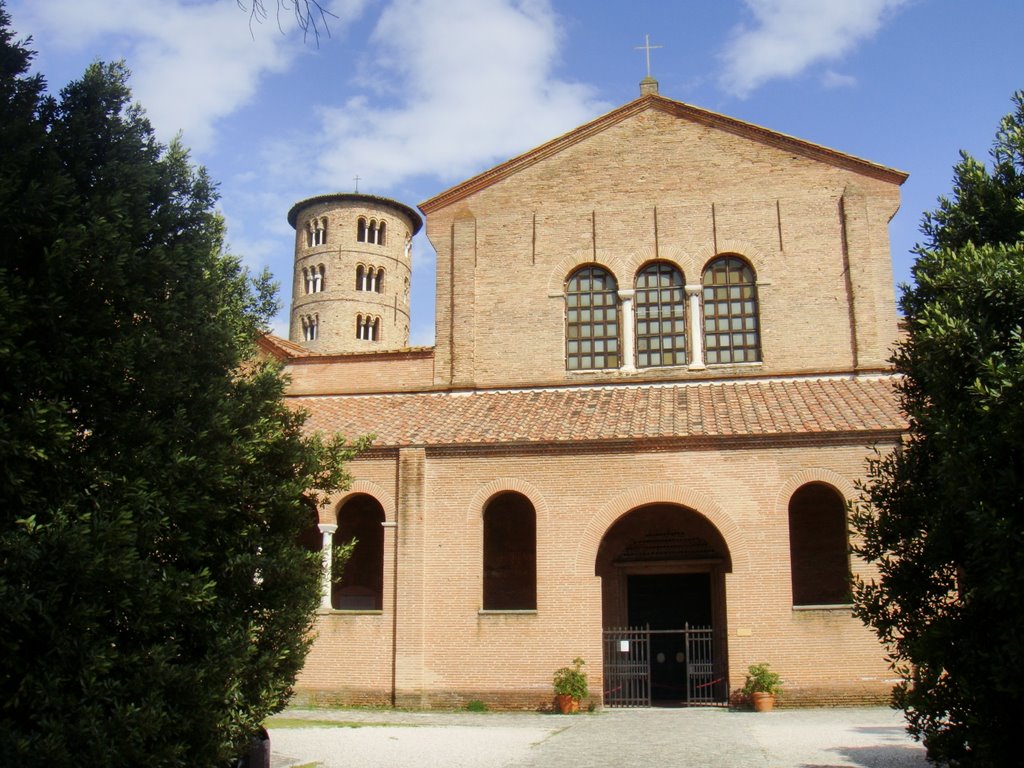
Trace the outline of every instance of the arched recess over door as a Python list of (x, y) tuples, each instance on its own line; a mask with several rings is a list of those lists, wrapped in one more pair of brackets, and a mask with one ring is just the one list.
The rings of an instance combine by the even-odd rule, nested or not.
[[(603, 537), (595, 559), (595, 575), (602, 578), (604, 626), (630, 626), (637, 620), (626, 600), (626, 581), (631, 574), (714, 573), (719, 580), (722, 574), (732, 571), (732, 560), (724, 537), (706, 517), (692, 510), (672, 504), (661, 503), (637, 508), (620, 517), (608, 529)], [(721, 585), (708, 582), (703, 596), (693, 605), (694, 615), (672, 617), (670, 622), (710, 625), (713, 615), (724, 611), (724, 596)]]
[(709, 520), (721, 534), (729, 549), (731, 562), (737, 570), (745, 571), (751, 567), (749, 546), (744, 531), (728, 513), (708, 494), (683, 485), (671, 483), (652, 483), (633, 488), (622, 493), (592, 516), (578, 542), (573, 572), (578, 577), (592, 576), (598, 549), (606, 532), (616, 520), (634, 509), (654, 504), (673, 504), (693, 510)]
[(788, 509), (791, 567), (792, 597), (794, 606), (842, 605), (851, 603), (851, 588), (845, 500), (838, 490), (823, 482), (812, 482), (800, 486), (789, 499)]
[(633, 706), (655, 703), (718, 702), (726, 699), (727, 659), (725, 574), (733, 569), (726, 540), (708, 518), (691, 509), (668, 503), (654, 503), (630, 510), (615, 521), (604, 534), (595, 561), (595, 575), (601, 579), (602, 624), (604, 628), (604, 653), (606, 700), (611, 706)]
[[(337, 530), (333, 538), (335, 552), (353, 540), (357, 542), (338, 579), (332, 585), (332, 607), (343, 610), (381, 610), (383, 601), (384, 522), (385, 516), (383, 508), (379, 502), (370, 495), (358, 494), (346, 498), (337, 511)], [(339, 559), (335, 553), (334, 563), (338, 564)]]
[(516, 492), (505, 492), (492, 497), (483, 510), (483, 596), (482, 605), (484, 610), (535, 610), (537, 606), (536, 579), (536, 512), (528, 497)]

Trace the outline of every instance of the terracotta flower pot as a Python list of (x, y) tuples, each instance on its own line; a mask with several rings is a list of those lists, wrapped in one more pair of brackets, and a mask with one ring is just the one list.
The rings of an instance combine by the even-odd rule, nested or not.
[(574, 698), (570, 695), (566, 694), (559, 694), (555, 696), (555, 703), (556, 707), (560, 713), (564, 714), (579, 713), (580, 701)]
[(776, 698), (774, 694), (763, 692), (753, 692), (752, 697), (753, 707), (756, 712), (769, 712), (773, 710)]

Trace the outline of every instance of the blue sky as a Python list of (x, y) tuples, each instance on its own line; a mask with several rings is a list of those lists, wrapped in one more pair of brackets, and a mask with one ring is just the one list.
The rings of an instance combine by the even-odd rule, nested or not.
[[(235, 0), (7, 0), (16, 35), (31, 38), (38, 68), (56, 91), (92, 61), (124, 59), (133, 73), (132, 88), (164, 141), (181, 132), (194, 157), (219, 181), (230, 246), (253, 268), (269, 267), (281, 284), (283, 309), (275, 329), (286, 335), (294, 234), (284, 218), (293, 202), (315, 194), (352, 191), (356, 174), (361, 192), (387, 196), (414, 205), (491, 166), (634, 99), (645, 72), (644, 53), (636, 48), (650, 34), (652, 70), (661, 94), (909, 172), (901, 209), (890, 226), (896, 282), (908, 282), (921, 214), (948, 192), (960, 148), (986, 159), (1000, 117), (1009, 111), (1011, 93), (1024, 87), (1024, 52), (1020, 47), (1024, 2), (1009, 0), (337, 0), (325, 4), (336, 14), (318, 48), (285, 16), (280, 29), (274, 18), (253, 27)], [(412, 344), (433, 343), (434, 254), (422, 234), (414, 244)]]

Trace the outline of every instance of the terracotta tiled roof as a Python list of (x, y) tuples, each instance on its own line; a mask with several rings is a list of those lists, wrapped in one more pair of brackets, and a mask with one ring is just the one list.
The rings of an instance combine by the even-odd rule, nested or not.
[(410, 446), (493, 445), (512, 443), (572, 443), (621, 440), (803, 435), (900, 431), (907, 426), (899, 410), (892, 376), (854, 377), (850, 376), (660, 385), (641, 385), (379, 395), (314, 396), (289, 398), (289, 404), (310, 411), (307, 427), (314, 431), (339, 432), (349, 437), (374, 433), (376, 447)]

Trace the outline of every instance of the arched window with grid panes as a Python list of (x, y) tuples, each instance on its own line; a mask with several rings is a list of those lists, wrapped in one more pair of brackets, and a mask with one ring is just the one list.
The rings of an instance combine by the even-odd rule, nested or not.
[(594, 265), (587, 265), (572, 273), (566, 283), (566, 370), (610, 369), (620, 367), (620, 343), (618, 287), (614, 276), (604, 268)]
[(684, 277), (679, 269), (667, 262), (655, 262), (647, 265), (637, 273), (635, 284), (635, 329), (637, 368), (682, 365), (687, 363), (686, 315), (687, 311)]
[(759, 313), (756, 280), (753, 270), (747, 262), (737, 256), (731, 255), (716, 258), (707, 264), (702, 277), (703, 293), (704, 344), (707, 364), (724, 364), (757, 362), (761, 360)]

